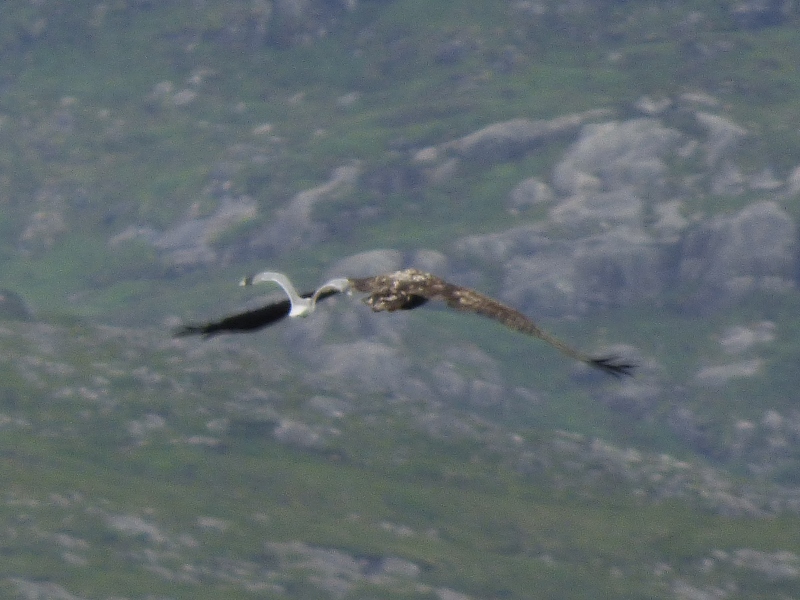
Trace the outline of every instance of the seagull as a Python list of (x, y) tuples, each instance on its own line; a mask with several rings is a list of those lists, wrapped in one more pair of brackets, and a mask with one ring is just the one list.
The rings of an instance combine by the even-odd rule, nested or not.
[(350, 286), (349, 280), (345, 278), (339, 278), (328, 281), (311, 294), (299, 294), (289, 279), (282, 273), (268, 271), (246, 277), (240, 281), (239, 286), (248, 286), (271, 281), (277, 283), (286, 293), (289, 298), (290, 306), (288, 317), (306, 317), (314, 311), (318, 300), (323, 294), (327, 296), (348, 291)]
[(300, 294), (284, 274), (273, 272), (264, 272), (253, 276), (246, 277), (240, 281), (239, 286), (247, 286), (272, 281), (278, 284), (286, 293), (289, 298), (268, 304), (262, 307), (229, 316), (217, 321), (197, 324), (186, 324), (175, 330), (174, 335), (179, 336), (199, 335), (209, 337), (222, 333), (238, 333), (253, 332), (277, 323), (287, 317), (306, 317), (315, 310), (316, 303), (339, 293), (347, 291), (347, 279), (335, 279), (323, 285), (317, 290)]
[(631, 375), (636, 365), (620, 360), (617, 356), (594, 357), (575, 349), (541, 328), (522, 313), (477, 291), (448, 282), (432, 274), (411, 268), (366, 278), (338, 278), (330, 280), (313, 292), (299, 294), (286, 276), (280, 273), (268, 271), (244, 278), (239, 284), (247, 286), (265, 282), (274, 282), (281, 286), (289, 298), (257, 309), (227, 317), (219, 321), (198, 325), (187, 325), (176, 331), (176, 335), (202, 334), (208, 336), (223, 332), (240, 332), (251, 331), (271, 325), (287, 317), (306, 317), (315, 310), (317, 302), (340, 293), (351, 294), (355, 292), (367, 294), (362, 300), (374, 312), (390, 312), (417, 308), (431, 301), (442, 301), (449, 307), (462, 312), (472, 312), (497, 321), (514, 330), (541, 339), (567, 356), (616, 377)]

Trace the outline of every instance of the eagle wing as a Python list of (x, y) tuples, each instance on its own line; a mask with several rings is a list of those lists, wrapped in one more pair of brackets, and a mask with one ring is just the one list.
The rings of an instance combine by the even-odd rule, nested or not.
[(448, 306), (457, 310), (471, 312), (493, 319), (512, 329), (538, 338), (554, 347), (566, 355), (617, 377), (625, 375), (631, 375), (635, 365), (621, 361), (616, 357), (611, 356), (603, 357), (592, 357), (572, 347), (555, 336), (544, 330), (522, 313), (496, 300), (486, 296), (474, 290), (452, 284), (446, 283), (437, 294)]
[(364, 302), (375, 311), (390, 311), (414, 308), (429, 300), (445, 302), (450, 308), (466, 312), (472, 312), (497, 321), (512, 329), (538, 338), (551, 345), (566, 355), (617, 377), (632, 374), (633, 364), (622, 362), (616, 357), (592, 357), (570, 346), (558, 338), (547, 332), (520, 312), (496, 300), (474, 290), (447, 282), (431, 274), (412, 269), (408, 269), (394, 273), (367, 278), (350, 280), (354, 290), (369, 293)]

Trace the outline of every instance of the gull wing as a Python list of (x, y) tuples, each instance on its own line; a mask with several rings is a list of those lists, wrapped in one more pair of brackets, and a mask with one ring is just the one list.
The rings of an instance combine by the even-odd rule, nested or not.
[[(208, 337), (221, 333), (247, 333), (256, 331), (272, 325), (290, 315), (291, 303), (289, 299), (283, 299), (255, 309), (228, 316), (216, 321), (204, 323), (183, 325), (174, 331), (174, 336), (179, 337), (193, 335), (201, 335)], [(339, 292), (330, 288), (319, 293), (317, 297), (317, 301), (327, 298)], [(315, 292), (302, 293), (301, 298), (311, 298)]]

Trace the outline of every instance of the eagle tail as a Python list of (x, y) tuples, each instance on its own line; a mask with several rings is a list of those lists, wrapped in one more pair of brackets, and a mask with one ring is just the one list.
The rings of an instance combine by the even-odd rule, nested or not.
[(615, 377), (620, 378), (624, 376), (632, 376), (636, 366), (635, 364), (621, 361), (618, 356), (608, 356), (589, 359), (588, 364), (605, 372)]

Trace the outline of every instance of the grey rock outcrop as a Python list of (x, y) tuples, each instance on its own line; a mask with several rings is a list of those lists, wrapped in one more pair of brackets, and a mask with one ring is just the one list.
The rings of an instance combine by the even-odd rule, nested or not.
[(18, 596), (27, 600), (85, 600), (85, 596), (76, 596), (69, 592), (63, 587), (54, 583), (29, 580), (17, 577), (12, 577), (8, 581), (15, 585)]
[[(463, 163), (490, 165), (516, 158), (530, 152), (543, 145), (556, 139), (568, 138), (577, 134), (585, 123), (610, 116), (611, 112), (606, 109), (597, 109), (560, 116), (553, 119), (537, 120), (520, 118), (494, 123), (454, 140), (436, 145), (420, 149), (414, 154), (413, 161), (428, 184), (439, 185), (456, 176)], [(512, 200), (512, 210), (514, 203), (519, 200)]]
[(637, 301), (656, 298), (665, 286), (664, 259), (661, 245), (639, 228), (616, 227), (607, 231), (575, 240), (552, 240), (530, 229), (518, 228), (503, 233), (485, 236), (475, 236), (462, 240), (462, 249), (493, 254), (503, 260), (502, 298), (515, 306), (554, 316), (583, 313), (594, 308), (626, 305)]
[(619, 227), (604, 234), (596, 235), (581, 241), (578, 245), (574, 257), (574, 285), (576, 303), (579, 308), (608, 308), (628, 305), (645, 300), (657, 300), (665, 285), (662, 253), (658, 244), (641, 230)]
[(788, 551), (779, 551), (772, 553), (746, 548), (735, 550), (730, 558), (732, 563), (737, 567), (757, 572), (764, 576), (770, 581), (776, 581), (800, 578), (800, 556)]
[[(514, 239), (526, 230), (520, 229), (482, 238), (478, 236), (463, 240), (461, 246), (504, 261), (503, 298), (519, 306), (534, 305), (537, 309), (556, 314), (581, 313), (589, 308), (625, 305), (641, 300), (657, 298), (674, 280), (694, 293), (682, 295), (685, 308), (713, 308), (756, 290), (778, 291), (795, 288), (796, 250), (794, 221), (772, 202), (755, 204), (730, 217), (715, 217), (691, 230), (676, 251), (675, 244), (660, 241), (646, 234), (642, 229), (621, 227), (573, 241), (554, 241), (540, 235), (531, 237), (526, 245)], [(673, 255), (679, 254), (675, 273)]]
[(672, 200), (653, 204), (648, 218), (645, 203), (628, 189), (575, 196), (551, 209), (548, 220), (493, 233), (464, 237), (455, 244), (454, 251), (465, 258), (496, 264), (503, 275), (500, 297), (520, 308), (554, 316), (584, 313), (595, 308), (604, 308), (662, 299), (664, 290), (673, 289), (681, 307), (691, 310), (713, 310), (754, 291), (784, 291), (796, 288), (797, 262), (797, 236), (795, 220), (774, 201), (758, 201), (733, 214), (714, 216), (704, 220), (684, 218), (681, 214), (682, 201)]
[(774, 340), (776, 327), (775, 323), (771, 321), (762, 321), (749, 327), (740, 325), (730, 327), (722, 332), (719, 341), (721, 347), (725, 353), (734, 355), (743, 353), (758, 345), (768, 344)]
[(34, 314), (20, 295), (12, 290), (4, 289), (0, 289), (0, 320), (9, 320), (30, 321), (34, 319)]
[(527, 255), (542, 251), (555, 243), (545, 235), (546, 230), (545, 226), (538, 224), (528, 224), (493, 233), (466, 236), (456, 241), (453, 248), (457, 254), (489, 262), (504, 262), (518, 255)]
[(552, 209), (549, 214), (551, 220), (556, 224), (564, 226), (573, 234), (584, 232), (590, 233), (616, 225), (624, 225), (630, 228), (639, 228), (643, 227), (644, 204), (641, 199), (628, 190), (617, 190), (609, 192), (598, 192), (586, 195), (576, 195)]
[(280, 443), (297, 448), (309, 450), (322, 450), (327, 446), (328, 440), (332, 435), (332, 432), (320, 427), (315, 427), (299, 421), (290, 419), (284, 419), (273, 429), (273, 437)]
[(609, 110), (597, 109), (564, 116), (548, 120), (533, 120), (521, 118), (492, 124), (465, 136), (443, 145), (444, 148), (467, 160), (485, 163), (495, 163), (524, 154), (537, 146), (555, 138), (574, 134), (582, 125), (588, 121), (609, 116)]
[(355, 254), (338, 261), (328, 270), (328, 277), (366, 277), (398, 270), (404, 266), (404, 256), (401, 251), (392, 249), (378, 249)]
[(258, 211), (256, 202), (247, 195), (238, 198), (224, 197), (215, 212), (205, 217), (192, 216), (161, 232), (150, 227), (130, 227), (110, 239), (108, 244), (113, 247), (131, 240), (139, 240), (151, 245), (158, 251), (164, 264), (173, 268), (189, 268), (211, 263), (218, 259), (218, 254), (213, 245), (214, 240), (226, 231), (255, 217)]
[(786, 182), (786, 188), (785, 193), (789, 196), (800, 194), (800, 166), (796, 166), (789, 175)]
[(417, 564), (405, 559), (391, 555), (366, 558), (354, 556), (342, 550), (312, 546), (299, 541), (289, 542), (266, 542), (265, 547), (266, 552), (274, 557), (282, 569), (290, 569), (311, 572), (310, 582), (333, 597), (342, 599), (356, 584), (367, 581), (372, 584), (396, 587), (405, 583), (414, 582), (420, 577), (422, 570)]
[(515, 212), (541, 205), (551, 203), (555, 197), (553, 190), (546, 183), (535, 177), (531, 177), (521, 181), (511, 192), (507, 204), (509, 210)]
[(725, 385), (730, 381), (734, 379), (754, 377), (763, 369), (763, 360), (759, 359), (750, 359), (728, 364), (706, 367), (700, 370), (695, 376), (695, 383), (705, 387), (717, 387)]
[(446, 255), (437, 251), (426, 249), (421, 249), (406, 253), (402, 251), (393, 249), (377, 249), (352, 255), (337, 261), (327, 272), (327, 277), (367, 277), (391, 272), (410, 267), (433, 273), (441, 277), (446, 277), (449, 269), (449, 261)]
[(747, 130), (722, 116), (706, 112), (697, 112), (695, 116), (698, 122), (707, 129), (708, 135), (705, 146), (707, 164), (712, 167), (729, 158), (732, 153), (737, 149), (747, 135)]
[(795, 3), (791, 0), (747, 0), (734, 4), (729, 10), (733, 18), (741, 28), (752, 30), (781, 25), (791, 16)]
[(517, 256), (507, 262), (503, 282), (502, 299), (522, 310), (534, 310), (539, 314), (558, 316), (578, 313), (578, 307), (575, 295), (575, 265), (572, 252), (567, 243), (551, 243), (545, 251), (531, 256)]
[(735, 299), (755, 290), (779, 291), (795, 288), (797, 231), (793, 218), (774, 201), (760, 201), (732, 215), (718, 215), (690, 230), (683, 241), (678, 275), (680, 283), (697, 289), (691, 304), (717, 306), (723, 300)]
[(335, 169), (328, 181), (316, 187), (297, 193), (286, 206), (276, 211), (275, 216), (262, 232), (253, 237), (250, 243), (251, 248), (257, 251), (265, 250), (280, 254), (299, 247), (319, 242), (325, 238), (327, 229), (326, 224), (314, 218), (314, 209), (318, 204), (337, 201), (353, 190), (358, 181), (362, 169), (358, 162)]
[(658, 120), (645, 118), (621, 122), (615, 121), (585, 126), (578, 141), (568, 150), (563, 158), (554, 168), (552, 178), (556, 190), (565, 196), (630, 188), (637, 194), (656, 195), (664, 186), (666, 167), (662, 157), (675, 150), (683, 135), (676, 130), (664, 127)]
[[(761, 200), (732, 215), (718, 215), (704, 219), (699, 215), (683, 215), (688, 203), (680, 194), (680, 190), (697, 190), (697, 182), (707, 182), (711, 194), (736, 195), (748, 190), (786, 194), (799, 187), (800, 175), (793, 174), (785, 186), (768, 166), (750, 178), (732, 161), (748, 130), (708, 110), (709, 103), (697, 102), (690, 112), (706, 131), (705, 139), (692, 139), (652, 117), (584, 125), (580, 135), (552, 170), (553, 190), (535, 178), (524, 179), (512, 193), (509, 208), (514, 212), (539, 201), (540, 191), (546, 201), (555, 201), (546, 219), (494, 233), (463, 237), (455, 243), (454, 251), (465, 258), (495, 264), (504, 275), (501, 296), (516, 306), (555, 316), (581, 313), (596, 307), (620, 306), (660, 298), (666, 289), (681, 289), (676, 295), (681, 306), (691, 310), (713, 309), (755, 290), (786, 290), (795, 288), (797, 261), (796, 227), (793, 218), (774, 201)], [(670, 179), (666, 158), (687, 159), (694, 156), (698, 147), (705, 151), (705, 171), (687, 176), (679, 183)], [(555, 191), (561, 198), (552, 198), (546, 191)]]
[(334, 378), (349, 382), (349, 384), (370, 392), (374, 391), (403, 393), (408, 376), (406, 372), (410, 364), (408, 360), (398, 348), (378, 342), (367, 340), (360, 340), (352, 343), (332, 343), (319, 348), (319, 361), (317, 372), (326, 378)]

